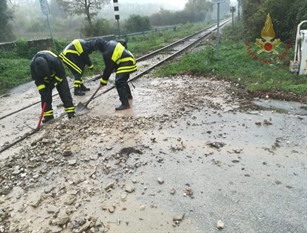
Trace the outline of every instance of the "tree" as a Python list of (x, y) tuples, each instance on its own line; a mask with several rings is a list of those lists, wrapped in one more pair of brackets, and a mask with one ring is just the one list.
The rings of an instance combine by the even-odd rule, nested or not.
[(9, 23), (13, 18), (13, 16), (12, 12), (8, 9), (6, 0), (1, 0), (0, 3), (0, 42), (3, 42), (13, 40), (15, 37), (13, 33), (12, 34), (12, 29)]
[(293, 1), (285, 0), (242, 0), (243, 20), (247, 36), (251, 38), (259, 37), (265, 21), (267, 14), (270, 14), (273, 24), (275, 33), (277, 38), (281, 38), (281, 40), (289, 40), (294, 41), (296, 33), (296, 28), (299, 22), (300, 22), (307, 18), (307, 1), (297, 0), (291, 0)]
[(102, 6), (110, 3), (110, 0), (57, 0), (58, 3), (67, 11), (73, 14), (80, 15), (85, 15), (85, 18), (90, 29), (88, 31), (90, 34), (86, 36), (92, 36), (93, 32), (93, 19), (98, 13), (98, 11), (102, 9)]
[(207, 0), (189, 0), (186, 4), (184, 10), (185, 13), (188, 17), (190, 22), (200, 22), (205, 20), (206, 18), (206, 14), (211, 11), (212, 11), (213, 7), (213, 4)]
[(144, 16), (136, 15), (132, 15), (125, 21), (125, 25), (127, 32), (137, 32), (149, 30), (151, 29), (151, 25), (148, 17)]

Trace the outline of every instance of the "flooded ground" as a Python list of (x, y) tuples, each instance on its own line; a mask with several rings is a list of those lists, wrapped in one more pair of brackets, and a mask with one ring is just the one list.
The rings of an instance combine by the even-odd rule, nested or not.
[[(307, 118), (304, 104), (255, 99), (254, 103), (268, 110), (241, 109), (241, 102), (246, 100), (239, 99), (231, 92), (229, 83), (212, 78), (188, 76), (153, 78), (149, 75), (134, 82), (132, 108), (118, 113), (114, 109), (119, 103), (117, 92), (113, 90), (94, 99), (89, 105), (91, 109), (87, 114), (78, 116), (71, 120), (59, 117), (54, 123), (45, 126), (33, 137), (1, 154), (0, 191), (0, 232), (89, 232), (132, 233), (139, 232), (158, 233), (166, 232), (209, 233), (220, 232), (253, 233), (282, 232), (301, 233), (307, 231)], [(85, 102), (91, 94), (74, 100)], [(24, 120), (28, 117), (23, 115), (18, 120)]]

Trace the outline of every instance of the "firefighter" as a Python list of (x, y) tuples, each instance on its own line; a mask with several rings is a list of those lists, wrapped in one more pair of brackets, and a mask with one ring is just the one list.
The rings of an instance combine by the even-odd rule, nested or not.
[(65, 110), (69, 119), (74, 117), (75, 109), (73, 103), (72, 98), (66, 76), (64, 67), (60, 59), (53, 52), (46, 50), (37, 53), (32, 59), (30, 66), (31, 76), (35, 83), (37, 87), (41, 97), (42, 107), (44, 103), (46, 103), (46, 107), (43, 114), (44, 117), (42, 121), (44, 124), (53, 119), (54, 119), (52, 105), (52, 91), (55, 86), (64, 105)]
[(67, 66), (72, 73), (74, 77), (74, 95), (81, 96), (85, 95), (85, 91), (89, 91), (91, 89), (89, 88), (88, 88), (83, 84), (82, 77), (86, 64), (90, 70), (91, 69), (95, 68), (91, 61), (89, 55), (90, 54), (94, 51), (93, 44), (94, 40), (88, 40), (88, 41), (81, 39), (76, 39), (66, 46), (66, 47), (60, 54), (59, 56), (62, 60)]
[(133, 55), (129, 50), (124, 47), (125, 43), (118, 42), (113, 40), (109, 41), (108, 42), (100, 38), (96, 38), (94, 46), (95, 50), (99, 50), (102, 54), (104, 60), (105, 66), (102, 77), (100, 81), (101, 85), (107, 85), (108, 80), (112, 72), (115, 71), (116, 76), (115, 79), (115, 85), (121, 102), (120, 106), (115, 108), (115, 110), (123, 110), (131, 108), (128, 99), (132, 99), (131, 91), (128, 82), (129, 77), (131, 73), (137, 70), (136, 61)]

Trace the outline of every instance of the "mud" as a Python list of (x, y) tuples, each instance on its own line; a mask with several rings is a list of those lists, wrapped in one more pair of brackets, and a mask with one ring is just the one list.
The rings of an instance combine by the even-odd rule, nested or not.
[[(173, 232), (251, 232), (307, 232), (307, 226), (307, 122), (303, 103), (276, 102), (269, 99), (240, 99), (232, 90), (230, 83), (212, 78), (185, 75), (174, 77), (154, 78), (149, 75), (134, 82), (135, 88), (131, 86), (133, 97), (130, 110), (119, 112), (113, 110), (119, 103), (116, 91), (111, 91), (93, 100), (89, 105), (90, 111), (71, 120), (59, 118), (51, 124), (43, 126), (39, 133), (24, 142), (1, 154), (0, 189), (0, 232)], [(18, 119), (27, 123), (31, 115), (22, 115)], [(90, 94), (75, 100), (85, 102)], [(224, 223), (223, 229), (216, 224), (220, 221)]]

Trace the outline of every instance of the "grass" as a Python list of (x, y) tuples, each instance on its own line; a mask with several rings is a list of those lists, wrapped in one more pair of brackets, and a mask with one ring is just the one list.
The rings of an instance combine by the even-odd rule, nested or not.
[[(251, 92), (264, 91), (275, 91), (290, 92), (299, 95), (307, 95), (307, 80), (306, 76), (297, 76), (289, 71), (289, 60), (293, 57), (291, 48), (287, 54), (281, 61), (264, 64), (260, 59), (260, 54), (256, 60), (249, 53), (255, 55), (259, 49), (254, 45), (255, 39), (251, 39), (250, 47), (246, 45), (247, 39), (244, 38), (243, 31), (239, 24), (235, 28), (230, 27), (223, 30), (223, 34), (218, 59), (216, 53), (215, 40), (210, 41), (203, 44), (195, 52), (187, 54), (178, 60), (166, 65), (155, 71), (156, 76), (167, 76), (188, 73), (203, 76), (213, 76), (231, 81)], [(26, 82), (31, 81), (29, 66), (31, 58), (34, 54), (34, 50), (25, 51), (24, 43), (20, 43), (14, 50), (6, 53), (0, 51), (0, 93), (3, 93), (12, 88)], [(188, 35), (193, 32), (197, 31), (206, 26), (201, 24), (193, 25), (187, 24), (176, 28), (176, 30), (165, 31), (158, 33), (153, 33), (128, 38), (128, 48), (137, 57), (141, 56), (145, 53), (159, 48), (177, 39)], [(91, 56), (92, 61), (96, 66), (96, 70), (102, 71), (104, 65), (102, 57), (99, 52), (94, 52)], [(55, 51), (60, 51), (69, 42), (57, 41)], [(86, 69), (84, 77), (94, 75), (95, 73)], [(273, 56), (270, 54), (266, 54), (261, 58), (267, 61)], [(283, 52), (286, 48), (285, 46), (280, 48)], [(71, 76), (70, 72), (67, 70), (66, 75)], [(17, 51), (23, 50), (23, 54)]]
[[(236, 38), (233, 29), (229, 28), (224, 31), (223, 38), (229, 38), (227, 34), (231, 34), (232, 39), (222, 39), (218, 60), (214, 43), (210, 42), (202, 45), (202, 47), (196, 51), (185, 55), (179, 60), (166, 65), (157, 70), (155, 74), (159, 76), (167, 76), (187, 73), (204, 76), (214, 76), (231, 81), (251, 92), (262, 91), (273, 91), (290, 92), (299, 95), (307, 95), (307, 80), (306, 76), (298, 76), (289, 71), (289, 60), (293, 57), (290, 49), (286, 55), (281, 58), (282, 52), (278, 55), (266, 54), (259, 54), (256, 59), (248, 54), (248, 51), (251, 50), (253, 55), (257, 54), (259, 48), (255, 46), (251, 49), (241, 37), (240, 32)], [(285, 45), (279, 50), (285, 51), (287, 47)], [(275, 55), (276, 60), (272, 59)], [(269, 64), (265, 64), (265, 60)]]
[[(31, 81), (29, 66), (32, 58), (39, 49), (35, 48), (29, 48), (26, 41), (22, 40), (18, 40), (12, 50), (8, 52), (0, 51), (0, 95), (21, 84)], [(188, 24), (179, 26), (174, 30), (165, 31), (158, 33), (150, 33), (144, 36), (140, 35), (133, 38), (128, 38), (128, 47), (130, 51), (132, 51), (135, 57), (139, 57), (148, 52), (163, 47), (165, 44), (187, 35), (194, 31), (200, 30), (208, 24)], [(102, 72), (104, 65), (102, 55), (98, 52), (93, 52), (90, 57), (93, 63), (96, 67), (96, 71), (90, 71), (85, 69), (84, 77), (94, 75)], [(57, 54), (71, 41), (55, 40), (55, 47), (50, 49)], [(70, 71), (65, 67), (67, 76), (71, 76)], [(101, 72), (97, 72), (98, 69)]]

